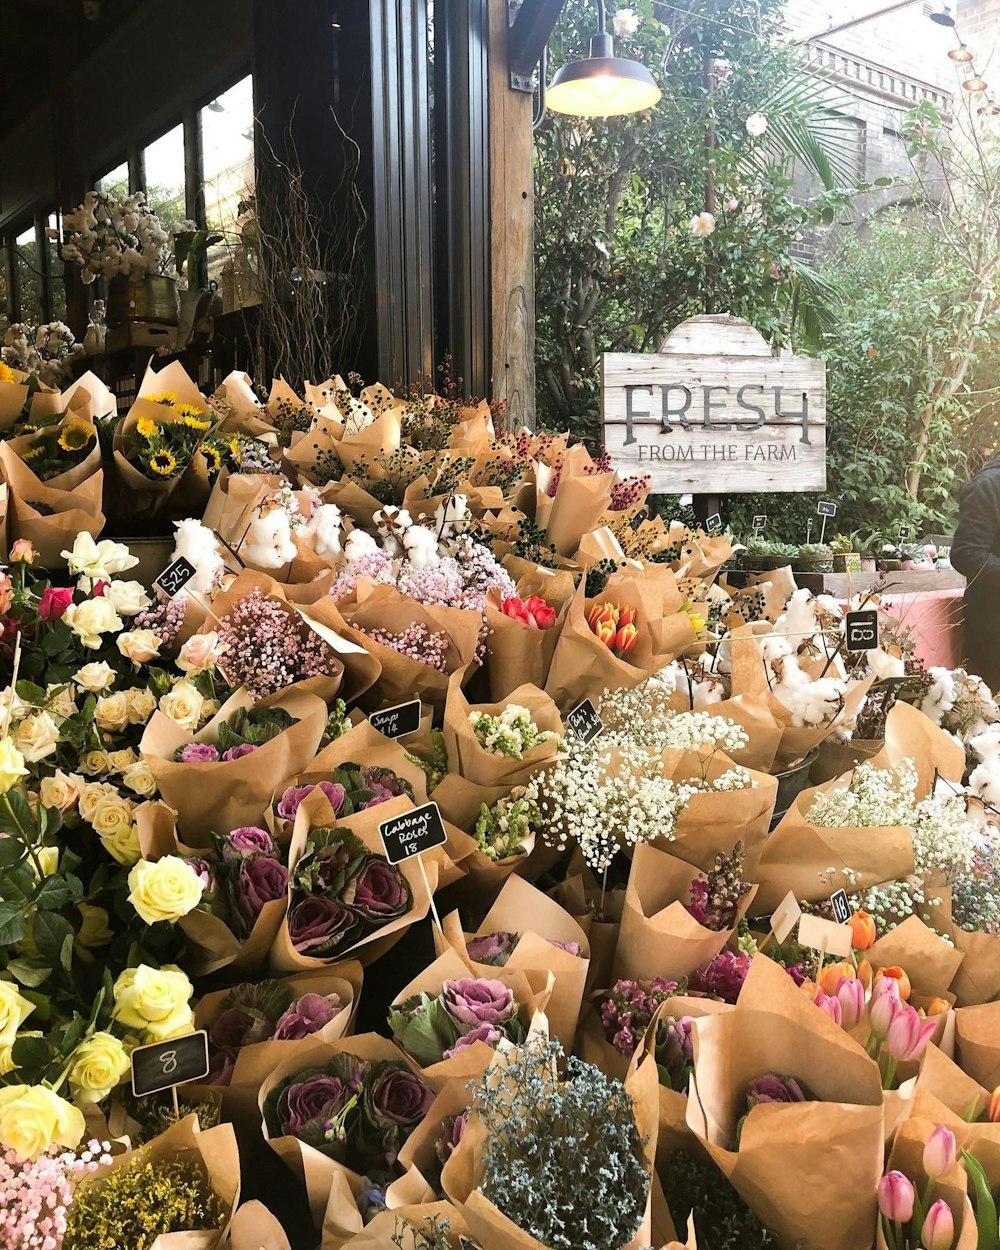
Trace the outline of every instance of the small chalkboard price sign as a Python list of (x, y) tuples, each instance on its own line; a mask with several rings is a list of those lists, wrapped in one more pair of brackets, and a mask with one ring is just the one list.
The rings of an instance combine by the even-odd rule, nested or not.
[(755, 530), (762, 530), (766, 527), (767, 519), (766, 514), (758, 514), (753, 516), (752, 521), (752, 528)]
[(155, 578), (153, 584), (163, 590), (166, 595), (171, 599), (179, 593), (196, 574), (197, 570), (184, 556), (178, 556)]
[(846, 616), (846, 645), (848, 652), (870, 651), (878, 648), (878, 614), (876, 609), (848, 612)]
[(391, 864), (397, 864), (446, 843), (447, 836), (437, 803), (431, 802), (412, 809), (381, 823), (379, 830), (387, 858)]
[(830, 900), (835, 920), (839, 924), (847, 924), (851, 917), (851, 912), (847, 894), (844, 889), (840, 889), (833, 894)]
[(832, 501), (824, 501), (820, 500), (818, 504), (817, 509), (818, 515), (825, 518), (832, 518), (837, 515), (838, 505)]
[(898, 539), (901, 541), (908, 539), (910, 535), (910, 528), (906, 525), (900, 525), (898, 529)]
[(706, 528), (708, 532), (711, 532), (722, 528), (722, 521), (721, 514), (715, 513), (707, 518), (706, 523)]
[(566, 718), (567, 725), (586, 746), (603, 731), (603, 724), (592, 701), (588, 698), (571, 711)]
[(417, 731), (419, 729), (421, 714), (421, 701), (417, 699), (370, 713), (368, 719), (373, 728), (388, 738), (395, 739)]
[(131, 1054), (133, 1094), (137, 1097), (144, 1097), (205, 1077), (209, 1071), (208, 1035), (205, 1029), (191, 1034), (134, 1049)]

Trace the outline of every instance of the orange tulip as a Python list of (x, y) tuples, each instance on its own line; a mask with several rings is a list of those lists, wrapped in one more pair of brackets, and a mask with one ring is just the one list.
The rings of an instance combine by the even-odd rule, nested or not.
[(951, 1009), (951, 1004), (945, 999), (941, 997), (935, 997), (928, 1003), (925, 1013), (928, 1017), (945, 1014)]
[(587, 615), (588, 625), (596, 632), (599, 625), (613, 624), (618, 625), (618, 611), (614, 604), (607, 602), (599, 602), (592, 606)]
[(998, 1086), (992, 1091), (987, 1108), (987, 1117), (990, 1122), (996, 1123), (1000, 1122), (1000, 1086)]
[(906, 972), (899, 966), (891, 966), (879, 969), (875, 974), (875, 979), (883, 977), (891, 978), (897, 982), (900, 999), (908, 1002), (911, 992), (911, 984)]
[(631, 625), (635, 623), (637, 616), (637, 611), (634, 607), (627, 605), (621, 605), (618, 609), (618, 622), (619, 626)]
[(622, 656), (630, 652), (636, 645), (638, 634), (635, 624), (625, 624), (618, 628), (613, 647), (618, 655)]
[(857, 976), (867, 991), (871, 989), (873, 978), (873, 971), (871, 965), (868, 960), (863, 959), (858, 962)]
[(834, 996), (841, 980), (845, 978), (852, 981), (856, 975), (855, 970), (849, 962), (844, 961), (827, 964), (822, 970), (818, 980), (819, 988), (829, 995)]
[(869, 949), (876, 939), (877, 935), (874, 919), (866, 912), (859, 910), (850, 918), (849, 923), (852, 930), (852, 945), (854, 949), (863, 951)]
[(808, 995), (811, 999), (815, 999), (818, 988), (815, 982), (809, 979), (804, 979), (799, 988)]

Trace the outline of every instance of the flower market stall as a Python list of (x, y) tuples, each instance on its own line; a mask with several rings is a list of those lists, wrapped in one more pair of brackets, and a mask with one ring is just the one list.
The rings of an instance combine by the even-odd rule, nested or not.
[[(742, 1248), (986, 1247), (996, 1244), (1000, 1059), (1000, 708), (976, 677), (915, 662), (906, 627), (873, 590), (847, 604), (798, 586), (787, 568), (740, 586), (728, 582), (732, 539), (667, 522), (647, 509), (648, 484), (563, 437), (507, 428), (489, 404), (330, 378), (299, 393), (277, 380), (263, 397), (236, 373), (209, 397), (174, 363), (147, 376), (126, 415), (91, 374), (61, 392), (11, 370), (0, 381), (6, 546), (0, 645), (0, 1238), (6, 1247), (217, 1247)], [(170, 536), (160, 564), (139, 577), (137, 553), (105, 531), (141, 514)], [(855, 611), (875, 612), (875, 635), (857, 646)]]

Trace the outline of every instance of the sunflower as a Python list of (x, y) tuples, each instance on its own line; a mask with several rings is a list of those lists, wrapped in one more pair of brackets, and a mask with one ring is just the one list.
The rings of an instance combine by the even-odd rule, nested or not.
[(24, 461), (28, 461), (36, 458), (42, 454), (43, 448), (39, 445), (34, 445), (34, 446), (27, 448), (20, 453), (20, 458)]
[(169, 477), (177, 467), (177, 462), (172, 453), (167, 450), (160, 450), (151, 456), (149, 462), (149, 468), (156, 474), (163, 477)]
[(171, 392), (160, 393), (143, 396), (141, 397), (152, 403), (173, 407), (176, 402), (176, 395)]
[(139, 435), (147, 439), (151, 438), (157, 433), (159, 428), (156, 422), (152, 418), (146, 417), (140, 417), (137, 422), (136, 428)]
[(222, 456), (217, 448), (207, 444), (203, 444), (199, 450), (206, 461), (209, 473), (213, 474), (219, 472), (222, 466)]
[(14, 371), (2, 361), (0, 361), (0, 382), (16, 382)]
[(72, 421), (65, 425), (58, 439), (58, 445), (67, 452), (76, 452), (84, 449), (89, 443), (96, 433), (94, 426), (86, 422), (78, 421)]
[(205, 432), (210, 428), (211, 422), (208, 420), (203, 420), (194, 412), (188, 412), (181, 417), (182, 423), (186, 426), (198, 432)]

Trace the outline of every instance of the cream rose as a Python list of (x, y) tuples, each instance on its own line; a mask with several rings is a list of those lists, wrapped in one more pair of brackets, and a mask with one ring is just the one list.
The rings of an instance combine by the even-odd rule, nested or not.
[(6, 1075), (14, 1071), (19, 1067), (13, 1062), (12, 1055), (12, 1043), (9, 1044), (0, 1042), (0, 1076)]
[(0, 1088), (0, 1143), (12, 1151), (19, 1162), (25, 1162), (36, 1158), (54, 1145), (74, 1150), (83, 1137), (86, 1127), (82, 1112), (46, 1086), (15, 1085)]
[(102, 837), (101, 841), (104, 848), (117, 862), (125, 866), (136, 864), (143, 857), (136, 827), (133, 823), (127, 826), (123, 826), (114, 834)]
[(119, 792), (113, 784), (105, 782), (84, 783), (79, 800), (79, 811), (84, 820), (91, 821), (98, 804), (104, 797), (109, 796), (120, 797)]
[(62, 619), (77, 635), (84, 646), (91, 649), (98, 649), (102, 644), (102, 634), (119, 631), (123, 628), (123, 622), (108, 599), (103, 597), (89, 599), (78, 605), (69, 605)]
[(131, 800), (122, 796), (118, 792), (102, 796), (98, 801), (89, 820), (100, 837), (113, 837), (131, 824), (134, 805)]
[(114, 985), (115, 1017), (126, 1027), (146, 1031), (152, 1025), (166, 1025), (172, 1021), (188, 1019), (191, 1015), (189, 1001), (193, 992), (192, 982), (176, 965), (165, 965), (158, 969), (141, 964), (121, 972)]
[(20, 1026), (34, 1009), (34, 1005), (20, 994), (15, 984), (8, 981), (0, 981), (0, 1043), (12, 1044)]
[(156, 707), (156, 696), (146, 688), (134, 688), (126, 691), (126, 697), (128, 704), (128, 717), (129, 723), (135, 725), (144, 724), (148, 721)]
[(41, 711), (30, 715), (16, 725), (13, 733), (14, 743), (27, 763), (37, 763), (55, 751), (59, 740), (59, 728), (47, 712)]
[(9, 736), (5, 736), (0, 741), (0, 795), (6, 794), (12, 787), (18, 784), (21, 778), (28, 775), (28, 771), (24, 766), (24, 759)]
[(200, 720), (204, 698), (194, 685), (186, 679), (182, 679), (173, 688), (159, 700), (159, 710), (181, 728), (192, 730), (196, 728)]
[(157, 792), (157, 785), (154, 775), (145, 761), (139, 761), (123, 771), (122, 781), (128, 788), (144, 798), (153, 797)]
[(99, 693), (107, 689), (114, 684), (116, 677), (114, 670), (104, 661), (88, 663), (80, 668), (73, 679), (79, 687), (91, 693)]
[(41, 878), (51, 876), (58, 869), (59, 855), (59, 847), (45, 846), (36, 849), (35, 858), (30, 860), (31, 865), (36, 877)]
[(111, 767), (109, 753), (102, 749), (95, 749), (86, 753), (81, 762), (80, 766), (83, 773), (90, 776), (102, 775), (110, 771)]
[(120, 691), (97, 698), (94, 714), (94, 719), (100, 728), (109, 732), (120, 732), (128, 722), (128, 703), (124, 692)]
[(130, 1061), (120, 1040), (106, 1032), (98, 1031), (76, 1048), (71, 1057), (71, 1065), (66, 1075), (77, 1103), (94, 1103), (102, 1101), (130, 1070)]
[(118, 773), (124, 773), (125, 770), (137, 762), (138, 757), (134, 749), (130, 748), (120, 750), (109, 753), (109, 761), (112, 771)]
[(153, 630), (141, 629), (120, 634), (118, 641), (118, 647), (121, 654), (135, 665), (143, 664), (158, 657), (162, 639)]
[(120, 581), (114, 580), (105, 588), (105, 596), (110, 599), (120, 616), (135, 616), (149, 606), (152, 601), (146, 593), (142, 583), (135, 581)]
[(40, 783), (39, 798), (43, 807), (55, 808), (64, 814), (72, 809), (82, 796), (85, 783), (81, 775), (64, 772), (58, 768), (54, 776), (43, 778)]
[(47, 709), (54, 715), (65, 718), (74, 715), (78, 710), (74, 697), (72, 687), (66, 684), (50, 684), (47, 688)]
[(212, 631), (204, 634), (195, 634), (184, 643), (177, 658), (177, 667), (186, 672), (209, 670), (214, 668), (226, 650), (225, 644), (220, 644), (218, 632)]
[(203, 889), (200, 879), (183, 858), (168, 854), (157, 861), (140, 860), (129, 873), (128, 881), (130, 892), (128, 897), (139, 916), (149, 925), (160, 921), (175, 922), (198, 906), (201, 900)]

